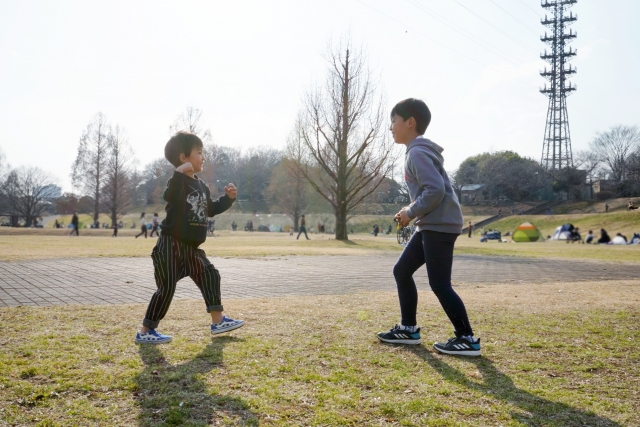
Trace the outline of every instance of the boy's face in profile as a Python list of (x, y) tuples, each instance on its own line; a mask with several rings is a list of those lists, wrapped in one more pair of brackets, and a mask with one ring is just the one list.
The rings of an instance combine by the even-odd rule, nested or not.
[(405, 121), (400, 115), (394, 114), (391, 119), (391, 123), (390, 130), (394, 139), (395, 143), (402, 144), (406, 145), (418, 136), (416, 129), (416, 123), (414, 118), (412, 116)]
[(180, 159), (183, 164), (188, 162), (192, 165), (194, 173), (202, 172), (203, 168), (204, 161), (203, 148), (193, 148), (188, 157), (183, 154), (180, 155)]

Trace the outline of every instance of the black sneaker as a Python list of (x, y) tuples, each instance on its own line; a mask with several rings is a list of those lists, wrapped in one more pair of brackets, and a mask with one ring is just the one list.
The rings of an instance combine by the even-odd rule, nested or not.
[(450, 338), (446, 343), (435, 343), (434, 348), (439, 352), (452, 355), (471, 356), (481, 356), (481, 350), (480, 341), (479, 337), (475, 342), (473, 342), (463, 337)]
[(421, 344), (420, 328), (417, 328), (414, 332), (410, 332), (403, 329), (399, 325), (395, 325), (389, 332), (381, 332), (377, 334), (378, 339), (384, 342), (396, 344), (407, 344), (414, 345)]

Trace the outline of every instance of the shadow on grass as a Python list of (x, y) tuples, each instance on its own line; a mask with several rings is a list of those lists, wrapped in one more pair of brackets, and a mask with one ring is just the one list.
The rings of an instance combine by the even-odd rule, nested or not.
[(251, 412), (248, 405), (241, 399), (208, 393), (205, 380), (206, 374), (223, 365), (223, 348), (227, 344), (238, 340), (234, 337), (213, 338), (211, 343), (191, 361), (177, 365), (172, 365), (165, 358), (160, 348), (154, 345), (141, 345), (139, 349), (140, 356), (146, 368), (136, 377), (137, 389), (134, 393), (141, 409), (138, 419), (140, 426), (208, 426), (217, 420), (224, 420), (235, 425), (257, 426), (259, 421), (257, 416)]
[(518, 388), (509, 377), (497, 369), (493, 364), (491, 360), (483, 357), (465, 358), (466, 361), (475, 365), (482, 376), (482, 383), (471, 380), (462, 372), (439, 359), (422, 346), (418, 346), (407, 349), (421, 358), (448, 381), (510, 404), (519, 408), (526, 413), (512, 411), (510, 415), (514, 420), (526, 425), (573, 426), (594, 426), (611, 427), (622, 426), (616, 422), (588, 411), (577, 409), (563, 403), (547, 400), (529, 392)]

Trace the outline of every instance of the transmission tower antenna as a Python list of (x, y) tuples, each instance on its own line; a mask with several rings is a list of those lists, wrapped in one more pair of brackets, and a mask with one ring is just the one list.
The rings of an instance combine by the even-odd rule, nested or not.
[(548, 80), (550, 86), (546, 85), (539, 91), (548, 96), (549, 100), (545, 132), (541, 161), (542, 166), (551, 173), (567, 167), (573, 167), (573, 161), (569, 125), (566, 102), (567, 95), (572, 93), (577, 88), (567, 79), (578, 70), (567, 63), (578, 53), (567, 45), (578, 36), (572, 29), (566, 30), (578, 17), (568, 10), (575, 4), (578, 0), (543, 0), (541, 5), (552, 17), (548, 17), (546, 12), (540, 23), (550, 30), (552, 34), (545, 33), (540, 39), (550, 46), (551, 51), (543, 53), (539, 56), (550, 64), (550, 69), (545, 68), (540, 74)]

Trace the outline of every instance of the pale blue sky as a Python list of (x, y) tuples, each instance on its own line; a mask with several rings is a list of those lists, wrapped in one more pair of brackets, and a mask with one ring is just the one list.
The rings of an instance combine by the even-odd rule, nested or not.
[[(204, 125), (211, 129), (215, 143), (239, 147), (266, 145), (281, 148), (298, 112), (304, 90), (323, 79), (325, 68), (322, 56), (328, 40), (350, 31), (355, 42), (366, 47), (372, 69), (379, 75), (390, 109), (394, 103), (409, 96), (425, 99), (434, 116), (426, 136), (445, 147), (446, 168), (452, 170), (469, 155), (490, 150), (510, 149), (539, 160), (548, 100), (537, 91), (545, 82), (537, 73), (546, 64), (538, 58), (545, 45), (538, 40), (544, 29), (539, 23), (543, 11), (538, 0), (432, 0), (218, 1), (0, 1), (0, 146), (13, 166), (35, 164), (56, 174), (65, 190), (71, 190), (69, 173), (82, 131), (95, 113), (102, 110), (113, 123), (124, 126), (141, 165), (162, 155), (170, 124), (188, 104), (203, 110)], [(572, 44), (579, 54), (572, 62), (579, 70), (572, 80), (579, 88), (567, 101), (574, 151), (586, 148), (594, 133), (615, 124), (640, 124), (640, 67), (639, 42), (640, 0), (581, 0), (573, 9), (580, 19), (573, 26), (579, 36)]]

